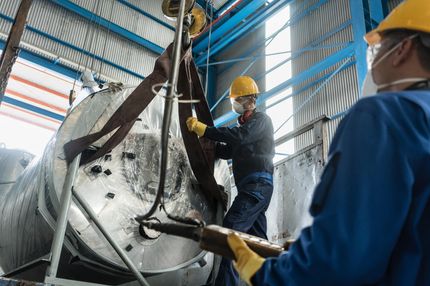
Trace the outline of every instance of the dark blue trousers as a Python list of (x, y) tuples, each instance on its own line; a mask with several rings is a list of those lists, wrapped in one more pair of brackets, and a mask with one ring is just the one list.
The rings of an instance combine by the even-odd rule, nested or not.
[[(273, 185), (266, 180), (258, 178), (238, 188), (238, 193), (231, 207), (228, 211), (223, 222), (223, 226), (229, 228), (263, 238), (267, 240), (267, 223), (265, 213), (270, 203), (273, 190)], [(239, 284), (239, 277), (237, 272), (234, 268), (231, 260), (223, 258), (220, 267), (215, 283), (216, 286), (235, 286)]]

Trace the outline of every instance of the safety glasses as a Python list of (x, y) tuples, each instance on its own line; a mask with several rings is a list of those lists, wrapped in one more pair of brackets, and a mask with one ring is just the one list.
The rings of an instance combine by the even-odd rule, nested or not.
[[(368, 67), (369, 69), (379, 64), (383, 59), (389, 55), (401, 45), (404, 41), (408, 39), (412, 39), (416, 38), (419, 34), (414, 34), (396, 43), (396, 41), (392, 39), (388, 39), (374, 45), (368, 47), (367, 52), (367, 61)], [(384, 50), (388, 51), (381, 55), (379, 54)]]

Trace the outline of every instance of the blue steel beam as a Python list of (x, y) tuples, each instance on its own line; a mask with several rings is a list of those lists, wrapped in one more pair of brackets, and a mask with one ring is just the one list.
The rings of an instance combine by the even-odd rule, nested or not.
[[(76, 78), (76, 71), (70, 68), (60, 64), (57, 64), (52, 60), (47, 59), (37, 54), (31, 52), (24, 49), (21, 49), (20, 53), (19, 54), (19, 58), (21, 58), (54, 71), (59, 73), (72, 79)], [(5, 43), (6, 42), (0, 39), (0, 49), (4, 49)]]
[(286, 51), (266, 54), (262, 53), (254, 56), (245, 57), (233, 58), (216, 62), (211, 62), (208, 64), (204, 64), (197, 66), (200, 67), (223, 65), (228, 63), (232, 63), (239, 62), (253, 60), (277, 55), (290, 54), (294, 55), (300, 53), (300, 54), (304, 52), (311, 51), (330, 49), (338, 47), (342, 47), (347, 45), (351, 43), (349, 42), (345, 42), (343, 43), (336, 43), (327, 45), (311, 47), (307, 47), (296, 51), (294, 52), (290, 50), (291, 51)]
[[(325, 81), (326, 80), (335, 73), (337, 72), (335, 71), (325, 75), (297, 90), (296, 90), (289, 95), (278, 100), (274, 102), (269, 105), (265, 106), (266, 110), (286, 100), (299, 94), (320, 83)], [(354, 61), (349, 61), (346, 65), (342, 67), (339, 71), (340, 72), (347, 69), (352, 66), (357, 62)]]
[[(211, 39), (210, 43), (211, 45), (240, 23), (246, 18), (254, 13), (258, 9), (265, 4), (265, 0), (250, 0), (248, 4), (241, 9), (233, 16), (224, 23), (219, 27), (212, 31)], [(209, 38), (207, 33), (202, 36), (202, 37), (198, 44), (197, 43), (193, 50), (196, 54), (199, 54), (206, 50), (209, 44)]]
[[(268, 41), (272, 39), (278, 35), (280, 31), (284, 30), (300, 20), (301, 19), (313, 11), (317, 9), (329, 0), (320, 0), (320, 1), (310, 6), (299, 13), (297, 13), (290, 18), (285, 25), (266, 39), (259, 45), (257, 47), (253, 47), (245, 52), (245, 53), (241, 55), (248, 54), (255, 50), (257, 50), (264, 45), (266, 45), (267, 47), (266, 41)], [(231, 64), (226, 67), (219, 72), (223, 72), (228, 69), (231, 68), (232, 64)], [(246, 34), (248, 34), (256, 29), (256, 27), (254, 27), (254, 28), (248, 31), (244, 34), (242, 36)]]
[(293, 0), (281, 0), (279, 1), (274, 1), (271, 3), (261, 11), (260, 11), (254, 16), (249, 20), (244, 23), (244, 24), (237, 28), (231, 33), (224, 37), (211, 48), (209, 53), (204, 53), (196, 59), (196, 64), (199, 65), (205, 62), (207, 58), (212, 56), (223, 50), (227, 46), (246, 34), (251, 28), (254, 30), (264, 25), (264, 21), (269, 18), (276, 13), (285, 6)]
[(44, 109), (15, 99), (7, 96), (4, 97), (4, 102), (24, 109), (44, 116), (57, 120), (62, 121), (64, 120), (64, 116), (58, 114)]
[[(365, 76), (367, 72), (367, 61), (366, 59), (367, 45), (363, 38), (366, 33), (366, 28), (364, 8), (362, 1), (353, 0), (349, 0), (351, 13), (354, 42), (355, 55), (357, 63), (356, 66), (357, 71), (358, 85), (360, 87), (360, 91), (363, 84)], [(373, 0), (376, 1), (381, 1), (379, 0)], [(361, 98), (361, 92), (360, 95)]]
[(52, 0), (50, 1), (64, 8), (75, 13), (80, 16), (88, 20), (98, 24), (103, 27), (121, 36), (142, 46), (159, 55), (165, 50), (156, 44), (146, 39), (123, 28), (118, 25), (107, 20), (79, 6), (68, 0)]
[(275, 134), (284, 127), (286, 123), (290, 120), (308, 104), (330, 81), (335, 76), (350, 62), (352, 57), (347, 57), (349, 58), (345, 59), (341, 65), (326, 79), (307, 97), (303, 103), (296, 108), (293, 112), (274, 132), (274, 134)]
[[(355, 50), (353, 44), (350, 44), (349, 46), (333, 54), (325, 59), (314, 65), (305, 71), (280, 84), (279, 85), (264, 93), (259, 96), (259, 105), (276, 95), (292, 86), (296, 85), (322, 72), (344, 59), (353, 56)], [(220, 126), (225, 124), (237, 117), (237, 114), (231, 111), (217, 118), (214, 122), (216, 126)]]
[[(321, 43), (333, 35), (343, 30), (351, 25), (351, 21), (349, 20), (348, 20), (337, 27), (331, 31), (323, 35), (318, 39), (312, 42), (307, 46), (303, 49), (309, 48), (316, 47), (318, 47), (317, 45)], [(262, 74), (260, 74), (254, 78), (257, 80), (261, 79), (264, 76), (272, 72), (283, 65), (292, 60), (303, 54), (304, 53), (295, 53), (288, 58), (282, 61)], [(211, 111), (213, 111), (220, 102), (225, 99), (228, 93), (228, 88), (221, 96), (213, 106), (211, 106)], [(243, 75), (251, 67), (252, 63), (241, 73)], [(225, 71), (220, 71), (223, 72)]]
[(175, 29), (174, 27), (161, 20), (147, 12), (136, 6), (132, 4), (125, 0), (116, 0), (120, 3), (137, 12), (147, 17), (161, 25), (162, 25), (167, 28), (174, 31)]
[[(67, 47), (84, 54), (92, 58), (94, 58), (104, 63), (112, 66), (120, 70), (132, 75), (141, 79), (144, 79), (144, 76), (114, 63), (106, 59), (96, 55), (88, 51), (76, 46), (55, 37), (47, 33), (33, 27), (27, 24), (26, 28), (30, 31), (47, 38), (51, 40)], [(9, 22), (13, 22), (15, 20), (14, 19), (8, 16), (1, 13), (0, 14), (0, 18), (1, 18)]]
[[(369, 4), (369, 9), (371, 18), (374, 22), (379, 23), (384, 19), (384, 9), (383, 5), (382, 0), (369, 0), (371, 1), (366, 0)], [(375, 28), (377, 27), (373, 27), (371, 28)]]

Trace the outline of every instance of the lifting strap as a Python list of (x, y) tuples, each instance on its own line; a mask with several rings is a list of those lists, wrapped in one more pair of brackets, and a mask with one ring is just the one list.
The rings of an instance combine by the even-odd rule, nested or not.
[[(114, 113), (100, 131), (67, 142), (64, 146), (64, 150), (67, 162), (70, 163), (78, 154), (82, 153), (92, 144), (104, 136), (118, 128), (118, 130), (106, 141), (102, 147), (92, 154), (81, 158), (80, 165), (86, 164), (103, 156), (117, 146), (126, 136), (131, 129), (138, 117), (153, 99), (156, 95), (152, 91), (152, 86), (158, 92), (161, 88), (161, 84), (167, 81), (170, 70), (170, 57), (172, 53), (173, 44), (170, 44), (167, 48), (156, 60), (153, 72), (147, 77), (142, 82), (129, 96)], [(192, 115), (192, 109), (191, 104), (179, 104), (179, 118), (181, 131), (192, 170), (198, 182), (206, 195), (212, 199), (222, 202), (221, 191), (214, 177), (215, 146), (213, 142), (205, 138), (198, 138), (196, 134), (189, 132), (185, 123), (187, 118)], [(182, 99), (198, 99), (199, 103), (195, 104), (195, 108), (198, 118), (203, 122), (209, 126), (213, 126), (213, 120), (203, 90), (193, 58), (192, 59), (191, 45), (182, 55), (179, 73), (178, 88), (178, 92), (183, 94)]]

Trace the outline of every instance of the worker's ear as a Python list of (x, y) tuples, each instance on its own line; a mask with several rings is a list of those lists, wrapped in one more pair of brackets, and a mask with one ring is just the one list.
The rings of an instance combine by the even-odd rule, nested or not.
[(398, 67), (404, 63), (409, 60), (413, 53), (415, 44), (413, 43), (414, 39), (409, 38), (404, 40), (403, 41), (393, 54), (393, 59), (392, 63), (393, 67)]

